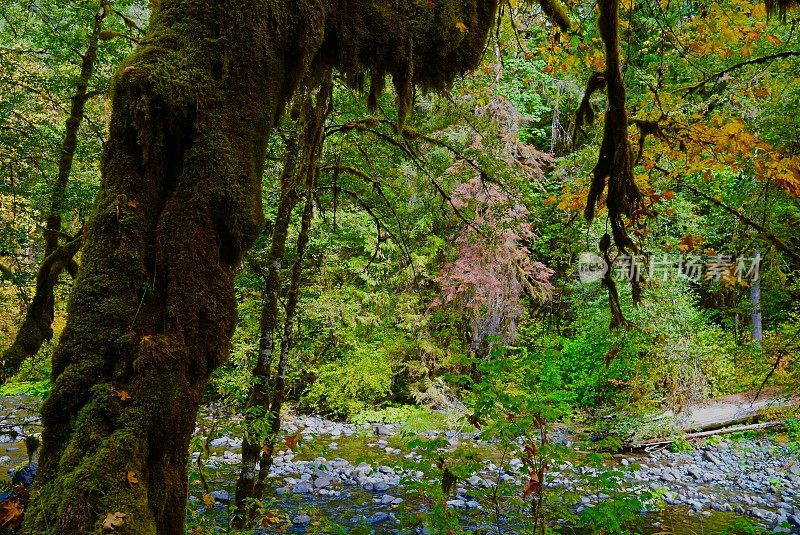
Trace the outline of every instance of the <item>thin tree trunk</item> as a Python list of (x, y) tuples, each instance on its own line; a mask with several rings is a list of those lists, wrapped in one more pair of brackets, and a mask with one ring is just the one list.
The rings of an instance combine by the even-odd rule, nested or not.
[[(88, 46), (81, 58), (81, 67), (75, 92), (71, 97), (70, 114), (65, 123), (65, 133), (61, 145), (57, 177), (52, 194), (45, 230), (45, 248), (44, 257), (37, 274), (35, 293), (11, 346), (5, 350), (2, 356), (2, 366), (0, 377), (15, 373), (25, 359), (36, 354), (44, 342), (53, 336), (52, 323), (54, 316), (54, 289), (61, 274), (67, 268), (75, 278), (77, 265), (72, 258), (80, 247), (80, 242), (61, 250), (58, 262), (47, 262), (59, 249), (59, 235), (62, 229), (62, 213), (69, 179), (77, 146), (77, 138), (84, 116), (85, 106), (89, 98), (88, 88), (96, 65), (100, 36), (107, 13), (106, 5), (102, 0), (95, 15), (92, 31), (88, 36)], [(64, 258), (63, 253), (68, 250), (72, 255)]]
[(236, 511), (235, 524), (239, 527), (250, 521), (251, 511), (247, 498), (253, 498), (262, 439), (253, 430), (255, 421), (260, 421), (268, 417), (267, 413), (272, 366), (275, 344), (275, 333), (278, 323), (278, 298), (281, 286), (280, 272), (285, 256), (286, 244), (292, 211), (298, 200), (296, 185), (297, 152), (300, 132), (296, 127), (285, 149), (284, 166), (281, 176), (281, 192), (275, 221), (271, 236), (269, 252), (267, 258), (267, 269), (259, 327), (259, 343), (257, 359), (252, 374), (252, 384), (244, 410), (244, 434), (242, 446), (242, 463), (236, 489)]
[(308, 184), (301, 224), (301, 228), (297, 239), (295, 259), (293, 263), (285, 313), (279, 360), (276, 372), (275, 386), (272, 390), (272, 398), (268, 412), (273, 416), (271, 430), (261, 463), (256, 488), (257, 497), (263, 497), (265, 482), (271, 468), (275, 445), (277, 441), (281, 423), (280, 415), (286, 392), (286, 376), (288, 368), (288, 356), (292, 345), (293, 325), (299, 294), (305, 250), (308, 243), (313, 215), (315, 193), (319, 170), (315, 169), (309, 175)]
[[(761, 294), (760, 275), (751, 283), (750, 293), (751, 301), (752, 338), (760, 349), (762, 346), (763, 334), (761, 304)], [(757, 246), (755, 250), (756, 257), (760, 257), (760, 247)]]
[[(329, 112), (331, 86), (326, 82), (318, 94), (314, 105), (309, 94), (301, 103), (295, 115), (299, 117), (294, 136), (286, 150), (284, 170), (281, 177), (282, 191), (268, 258), (268, 273), (260, 324), (259, 354), (253, 372), (253, 379), (244, 414), (244, 438), (242, 448), (242, 464), (236, 490), (237, 527), (246, 526), (251, 522), (255, 508), (252, 504), (262, 498), (265, 480), (271, 466), (275, 438), (280, 429), (280, 402), (276, 403), (277, 397), (282, 400), (292, 321), (297, 300), (302, 259), (311, 219), (313, 192), (323, 140), (325, 120)], [(274, 381), (271, 374), (275, 343), (275, 331), (278, 326), (278, 294), (281, 287), (280, 270), (285, 254), (285, 246), (292, 208), (298, 201), (296, 189), (303, 177), (307, 185), (306, 199), (288, 296), (279, 363)], [(256, 423), (266, 419), (268, 423), (266, 436), (255, 433)]]

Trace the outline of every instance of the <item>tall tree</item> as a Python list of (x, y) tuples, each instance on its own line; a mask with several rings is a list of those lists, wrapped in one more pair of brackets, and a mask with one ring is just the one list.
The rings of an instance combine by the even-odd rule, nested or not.
[[(0, 355), (4, 375), (14, 373), (24, 359), (37, 353), (44, 342), (52, 338), (56, 296), (54, 290), (65, 268), (74, 276), (78, 267), (73, 258), (81, 244), (80, 233), (82, 208), (88, 208), (99, 177), (95, 163), (102, 144), (106, 94), (113, 69), (127, 55), (147, 16), (140, 0), (94, 0), (78, 3), (5, 3), (0, 10), (0, 98), (0, 143), (4, 148), (0, 161), (4, 173), (0, 194), (4, 218), (0, 254), (14, 260), (3, 273), (18, 285), (23, 315), (10, 344)], [(45, 233), (41, 248), (31, 241), (36, 226)], [(27, 299), (28, 282), (35, 282), (33, 298)]]
[(236, 318), (233, 279), (235, 269), (261, 229), (260, 178), (270, 128), (302, 80), (331, 66), (341, 69), (348, 80), (358, 85), (367, 73), (378, 86), (389, 73), (397, 89), (401, 115), (409, 110), (415, 85), (439, 90), (479, 60), (498, 5), (495, 0), (418, 2), (414, 0), (387, 3), (359, 0), (283, 2), (262, 0), (244, 3), (230, 0), (160, 0), (156, 5), (148, 35), (116, 76), (110, 131), (102, 160), (102, 180), (84, 247), (82, 265), (69, 305), (69, 318), (53, 358), (53, 391), (43, 408), (43, 445), (40, 468), (23, 528), (26, 533), (89, 534), (111, 525), (117, 534), (183, 534), (188, 444), (203, 390), (212, 371), (225, 360)]
[[(244, 413), (244, 437), (242, 447), (242, 466), (236, 489), (237, 522), (245, 526), (251, 519), (253, 510), (249, 501), (262, 499), (267, 475), (271, 469), (274, 449), (280, 427), (280, 410), (283, 398), (290, 338), (299, 287), (304, 250), (308, 237), (324, 134), (325, 121), (330, 111), (332, 87), (329, 79), (322, 86), (314, 99), (312, 93), (298, 96), (299, 101), (291, 113), (296, 123), (287, 143), (280, 181), (281, 192), (266, 262), (267, 269), (259, 328), (260, 332), (258, 354), (252, 376), (252, 381)], [(283, 334), (280, 340), (280, 355), (277, 370), (272, 371), (276, 345), (275, 332), (279, 323), (279, 295), (282, 289), (281, 269), (286, 255), (286, 244), (293, 209), (301, 197), (301, 186), (305, 193), (305, 203), (287, 300)]]

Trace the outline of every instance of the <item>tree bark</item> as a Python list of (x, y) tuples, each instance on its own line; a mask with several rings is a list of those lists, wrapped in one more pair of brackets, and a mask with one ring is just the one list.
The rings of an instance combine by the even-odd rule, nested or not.
[[(60, 276), (66, 268), (75, 278), (77, 266), (72, 259), (80, 247), (80, 241), (60, 251), (59, 262), (47, 262), (59, 248), (59, 235), (62, 229), (62, 212), (78, 140), (78, 134), (84, 117), (85, 107), (89, 97), (88, 87), (93, 75), (96, 63), (100, 36), (107, 13), (106, 5), (101, 2), (96, 13), (92, 30), (88, 37), (88, 46), (81, 58), (81, 67), (75, 92), (71, 97), (70, 114), (65, 123), (65, 133), (61, 145), (58, 169), (45, 229), (45, 248), (44, 257), (37, 274), (35, 294), (27, 309), (25, 317), (16, 334), (12, 345), (3, 352), (0, 377), (13, 375), (25, 359), (36, 354), (46, 340), (51, 340), (53, 335), (52, 324), (54, 317), (54, 290)], [(72, 251), (71, 256), (65, 258), (62, 253), (66, 250)]]
[[(750, 294), (751, 300), (751, 310), (752, 338), (760, 349), (762, 346), (763, 334), (761, 304), (761, 294), (760, 275), (755, 280), (751, 282)], [(760, 258), (760, 247), (755, 247), (755, 255)]]
[(43, 448), (22, 531), (29, 534), (96, 535), (108, 513), (125, 514), (115, 534), (183, 534), (187, 486), (188, 447), (202, 393), (212, 371), (227, 358), (237, 311), (232, 279), (240, 260), (262, 229), (260, 180), (270, 128), (302, 80), (330, 66), (342, 68), (351, 81), (368, 71), (377, 77), (392, 73), (405, 109), (409, 108), (413, 84), (435, 89), (446, 87), (458, 73), (477, 64), (496, 11), (496, 0), (438, 0), (430, 5), (410, 0), (387, 4), (365, 0), (303, 0), (295, 3), (272, 0), (159, 0), (147, 35), (114, 80), (110, 130), (101, 165), (102, 177), (68, 310), (68, 320), (53, 358), (53, 392), (43, 407)]

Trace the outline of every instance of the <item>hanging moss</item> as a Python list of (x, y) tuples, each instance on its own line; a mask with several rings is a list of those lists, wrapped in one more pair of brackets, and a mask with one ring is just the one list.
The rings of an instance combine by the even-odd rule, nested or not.
[(777, 15), (781, 20), (785, 21), (788, 13), (791, 9), (800, 8), (800, 0), (765, 0), (765, 4), (768, 14), (771, 16)]
[(397, 91), (399, 114), (402, 119), (410, 108), (414, 86), (426, 90), (443, 90), (451, 85), (456, 76), (477, 65), (482, 56), (489, 31), (494, 22), (497, 6), (496, 0), (437, 0), (433, 3), (426, 0), (340, 0), (331, 14), (328, 35), (321, 51), (321, 59), (330, 66), (340, 69), (357, 89), (361, 89), (365, 71), (370, 73), (375, 89), (380, 89), (382, 82), (374, 82), (389, 74)]
[(608, 211), (614, 242), (621, 253), (635, 247), (627, 232), (624, 217), (632, 218), (642, 205), (642, 197), (634, 181), (632, 152), (628, 140), (628, 119), (626, 105), (626, 93), (620, 67), (618, 5), (617, 0), (600, 0), (598, 26), (601, 37), (605, 46), (606, 68), (604, 72), (594, 74), (590, 77), (585, 95), (576, 115), (576, 126), (579, 128), (594, 117), (589, 102), (591, 94), (605, 86), (608, 97), (608, 108), (605, 118), (603, 136), (598, 161), (595, 167), (584, 214), (587, 221), (593, 221), (596, 206), (600, 203), (602, 194), (607, 189), (608, 193), (605, 201)]

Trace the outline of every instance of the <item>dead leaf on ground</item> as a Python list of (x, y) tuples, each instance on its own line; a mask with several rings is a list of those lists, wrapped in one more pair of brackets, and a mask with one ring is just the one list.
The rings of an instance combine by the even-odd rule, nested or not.
[(295, 435), (291, 435), (284, 437), (284, 441), (286, 445), (290, 450), (294, 450), (297, 446), (300, 436), (299, 434), (293, 434)]
[(24, 510), (21, 506), (20, 502), (18, 498), (13, 497), (7, 499), (0, 503), (0, 525), (7, 528), (16, 529), (20, 527), (24, 516)]

